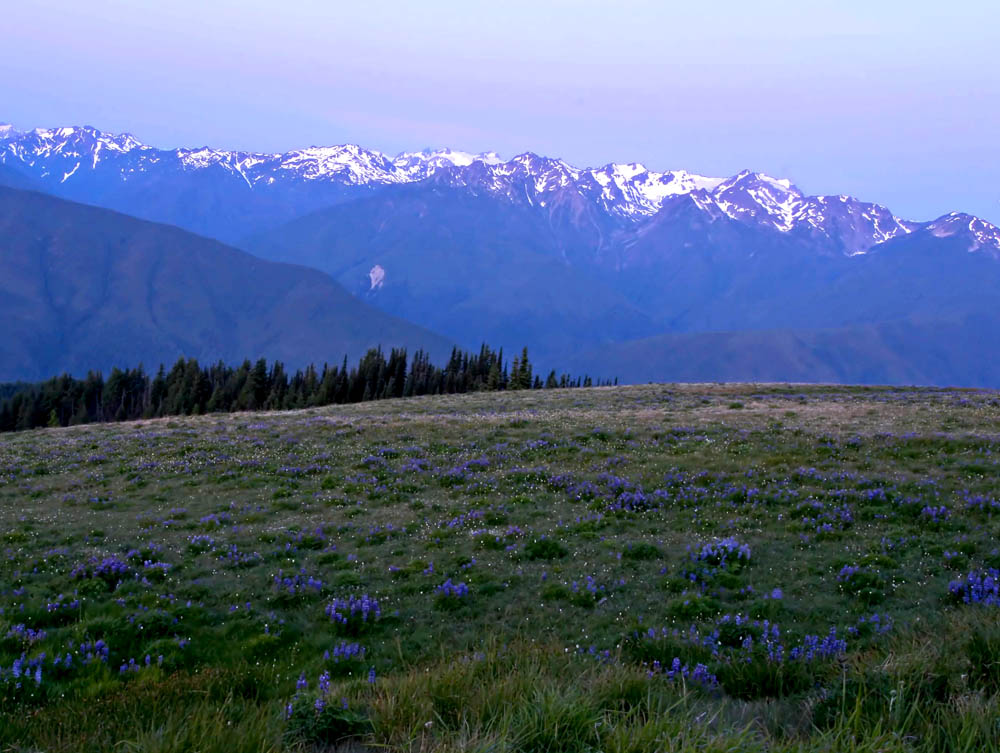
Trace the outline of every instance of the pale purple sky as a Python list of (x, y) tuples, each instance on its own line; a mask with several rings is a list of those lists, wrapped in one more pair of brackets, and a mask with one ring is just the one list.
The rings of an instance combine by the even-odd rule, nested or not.
[(691, 2), (608, 0), (401, 1), (259, 0), (37, 0), (5, 4), (0, 52), (0, 119), (21, 128), (89, 124), (106, 130), (127, 131), (153, 146), (210, 146), (272, 151), (349, 141), (390, 153), (439, 146), (512, 155), (530, 150), (583, 165), (636, 160), (654, 169), (682, 168), (710, 175), (730, 175), (746, 167), (790, 178), (809, 193), (846, 193), (885, 204), (902, 216), (922, 220), (953, 210), (968, 211), (1000, 224), (1000, 1), (739, 1)]

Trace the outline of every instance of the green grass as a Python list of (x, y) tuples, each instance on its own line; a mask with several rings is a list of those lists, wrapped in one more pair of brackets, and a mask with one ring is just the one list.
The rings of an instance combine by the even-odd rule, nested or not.
[(1000, 566), (1000, 400), (990, 392), (769, 385), (659, 386), (422, 398), (298, 412), (197, 417), (27, 432), (0, 437), (0, 751), (406, 750), (575, 751), (972, 751), (1000, 749), (999, 608), (964, 604), (949, 595), (950, 581)]

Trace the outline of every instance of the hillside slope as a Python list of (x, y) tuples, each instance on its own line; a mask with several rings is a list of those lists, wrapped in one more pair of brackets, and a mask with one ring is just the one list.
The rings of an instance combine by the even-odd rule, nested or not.
[(28, 191), (0, 188), (0, 316), (6, 325), (0, 344), (0, 380), (39, 379), (65, 370), (77, 374), (96, 368), (143, 363), (150, 367), (184, 356), (207, 361), (264, 357), (280, 359), (292, 367), (356, 357), (372, 346), (423, 348), (441, 358), (452, 345), (442, 337), (385, 314), (357, 300), (326, 275), (311, 269), (261, 260), (233, 248), (174, 228)]
[(449, 186), (419, 184), (384, 189), (380, 194), (316, 212), (243, 244), (261, 257), (308, 265), (329, 273), (348, 289), (386, 311), (453, 337), (471, 347), (482, 340), (511, 347), (527, 344), (538, 354), (656, 334), (660, 329), (624, 295), (596, 277), (583, 272), (552, 249), (552, 233), (539, 216), (520, 206)]
[(1000, 387), (1000, 318), (995, 315), (969, 315), (961, 318), (920, 322), (903, 321), (830, 329), (804, 330), (770, 330), (672, 334), (606, 346), (570, 358), (567, 363), (571, 368), (604, 377), (617, 377), (624, 383), (663, 382), (774, 382), (779, 381), (854, 384), (875, 384)]

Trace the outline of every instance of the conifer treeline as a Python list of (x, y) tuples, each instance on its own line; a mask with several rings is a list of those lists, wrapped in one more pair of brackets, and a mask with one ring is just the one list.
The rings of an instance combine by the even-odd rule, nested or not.
[(551, 372), (545, 380), (534, 374), (526, 349), (507, 366), (502, 353), (483, 345), (478, 354), (454, 349), (445, 367), (434, 366), (426, 352), (418, 350), (410, 361), (404, 349), (392, 349), (387, 359), (380, 348), (369, 350), (354, 368), (348, 368), (346, 356), (341, 366), (308, 367), (289, 376), (281, 362), (245, 361), (237, 368), (220, 363), (202, 368), (195, 359), (179, 359), (168, 372), (162, 365), (153, 377), (141, 367), (125, 370), (114, 368), (106, 380), (100, 372), (90, 372), (84, 380), (65, 375), (37, 384), (0, 385), (0, 431), (168, 416), (251, 410), (278, 410), (411, 396), (489, 391), (593, 386), (593, 380)]

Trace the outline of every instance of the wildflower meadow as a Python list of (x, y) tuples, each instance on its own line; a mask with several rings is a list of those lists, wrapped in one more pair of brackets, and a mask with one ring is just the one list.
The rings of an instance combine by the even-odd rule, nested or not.
[(803, 751), (907, 752), (1000, 750), (1000, 395), (986, 391), (781, 385), (650, 385), (416, 397), (282, 412), (222, 414), (35, 430), (0, 436), (0, 743), (2, 751)]

